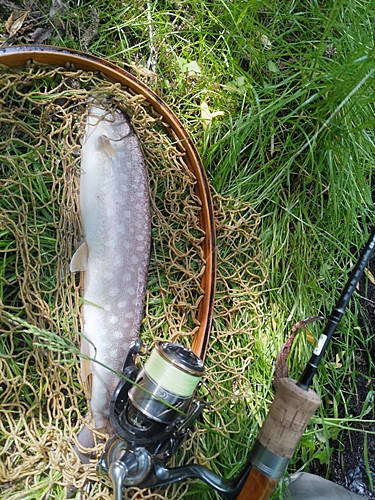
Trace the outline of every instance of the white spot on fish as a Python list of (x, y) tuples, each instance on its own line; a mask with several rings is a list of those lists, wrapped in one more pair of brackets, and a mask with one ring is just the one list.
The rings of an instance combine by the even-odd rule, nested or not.
[(117, 254), (115, 258), (115, 264), (118, 265), (118, 266), (122, 264), (123, 260), (123, 255), (119, 254)]
[(119, 183), (124, 185), (124, 187), (128, 188), (127, 187), (125, 183), (127, 181), (128, 177), (128, 176), (125, 172), (121, 172), (121, 174), (120, 172), (118, 176), (119, 182)]
[(132, 255), (130, 260), (131, 260), (132, 263), (136, 265), (137, 263), (138, 265), (139, 260), (137, 256), (136, 255)]
[(119, 288), (115, 286), (114, 286), (109, 289), (109, 295), (113, 297), (117, 295), (118, 295), (119, 291)]
[(129, 295), (135, 295), (136, 291), (134, 287), (130, 286), (132, 287), (128, 287), (128, 291)]
[(104, 270), (103, 277), (108, 280), (109, 280), (113, 279), (114, 275), (113, 277), (113, 272), (110, 270), (106, 270), (105, 272)]
[(106, 211), (106, 215), (111, 218), (115, 216), (116, 212), (115, 208), (112, 206), (107, 206)]
[(111, 305), (108, 304), (104, 306), (104, 310), (107, 312), (111, 311), (112, 308)]
[(109, 319), (109, 323), (112, 324), (116, 324), (118, 321), (118, 317), (116, 316), (111, 316)]

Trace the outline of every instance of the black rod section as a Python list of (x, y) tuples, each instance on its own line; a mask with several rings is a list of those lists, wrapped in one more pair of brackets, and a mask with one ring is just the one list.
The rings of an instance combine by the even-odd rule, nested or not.
[(318, 344), (315, 348), (311, 357), (300, 379), (297, 384), (302, 389), (307, 390), (312, 381), (312, 379), (317, 370), (319, 363), (327, 348), (333, 334), (341, 319), (349, 301), (375, 249), (375, 228), (374, 228), (366, 244), (363, 248), (359, 258), (349, 277), (348, 281), (342, 292), (340, 297), (333, 309), (329, 317), (325, 328), (319, 339)]

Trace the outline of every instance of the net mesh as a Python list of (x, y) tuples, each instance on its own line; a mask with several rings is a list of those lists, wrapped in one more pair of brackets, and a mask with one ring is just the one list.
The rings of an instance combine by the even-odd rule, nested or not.
[[(153, 250), (150, 265), (141, 337), (150, 347), (156, 338), (191, 344), (198, 326), (197, 311), (203, 292), (200, 284), (204, 266), (201, 244), (205, 235), (199, 225), (200, 201), (194, 192), (195, 179), (166, 129), (163, 120), (143, 97), (94, 73), (78, 71), (71, 67), (53, 68), (32, 63), (22, 68), (2, 68), (0, 74), (0, 169), (1, 187), (0, 210), (0, 308), (0, 498), (14, 499), (39, 498), (65, 498), (69, 495), (79, 498), (111, 499), (112, 491), (109, 481), (98, 477), (94, 461), (86, 466), (80, 463), (73, 450), (76, 436), (82, 426), (87, 410), (87, 390), (81, 382), (79, 368), (80, 298), (82, 294), (81, 277), (69, 273), (69, 262), (81, 239), (82, 231), (78, 205), (80, 150), (88, 96), (94, 93), (111, 96), (117, 106), (127, 113), (142, 144), (149, 174), (152, 211)], [(217, 246), (218, 275), (214, 319), (206, 362), (208, 382), (215, 397), (215, 403), (204, 415), (204, 422), (197, 425), (174, 460), (176, 464), (196, 461), (209, 466), (224, 450), (229, 437), (240, 435), (240, 424), (247, 407), (241, 403), (243, 392), (249, 384), (246, 368), (251, 361), (252, 334), (262, 320), (260, 295), (265, 278), (261, 263), (257, 231), (259, 216), (246, 204), (214, 194)], [(190, 482), (172, 485), (159, 492), (131, 488), (124, 493), (125, 498), (182, 498), (191, 486)], [(104, 445), (99, 442), (95, 450), (100, 455)], [(215, 426), (215, 438), (209, 434)]]

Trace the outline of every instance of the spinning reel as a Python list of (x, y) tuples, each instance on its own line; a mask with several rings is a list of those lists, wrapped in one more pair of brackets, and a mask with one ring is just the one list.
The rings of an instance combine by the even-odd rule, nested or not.
[[(124, 378), (119, 383), (112, 398), (110, 406), (110, 420), (116, 435), (110, 439), (98, 464), (99, 470), (108, 474), (114, 485), (115, 500), (121, 500), (123, 488), (135, 486), (140, 488), (162, 486), (191, 477), (198, 477), (221, 493), (224, 498), (231, 499), (241, 489), (243, 482), (237, 478), (227, 481), (203, 466), (192, 464), (175, 468), (168, 468), (167, 463), (177, 450), (194, 422), (211, 402), (203, 401), (195, 397), (195, 391), (204, 373), (203, 361), (191, 350), (181, 345), (168, 342), (158, 343), (141, 370), (135, 364), (135, 358), (142, 348), (142, 341), (138, 339), (129, 349), (125, 360), (123, 372)], [(249, 465), (241, 476), (246, 477), (249, 470)]]

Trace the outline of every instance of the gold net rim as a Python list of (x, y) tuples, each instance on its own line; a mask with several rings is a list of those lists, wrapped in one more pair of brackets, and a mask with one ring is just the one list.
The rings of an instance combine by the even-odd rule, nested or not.
[(193, 351), (204, 361), (206, 355), (212, 322), (216, 275), (216, 244), (214, 214), (212, 199), (206, 174), (197, 150), (191, 138), (177, 117), (167, 104), (153, 91), (129, 72), (104, 59), (76, 50), (53, 46), (43, 45), (20, 45), (0, 49), (0, 64), (9, 67), (23, 66), (31, 59), (40, 63), (55, 66), (63, 66), (67, 64), (73, 64), (75, 68), (87, 71), (98, 71), (102, 73), (111, 81), (128, 87), (145, 98), (152, 106), (156, 112), (160, 114), (169, 134), (175, 142), (177, 147), (185, 156), (186, 165), (196, 178), (196, 193), (202, 204), (200, 215), (200, 223), (205, 235), (202, 244), (203, 255), (205, 262), (205, 269), (202, 275), (201, 285), (204, 295), (199, 305), (198, 316), (200, 326), (195, 334), (192, 346)]

